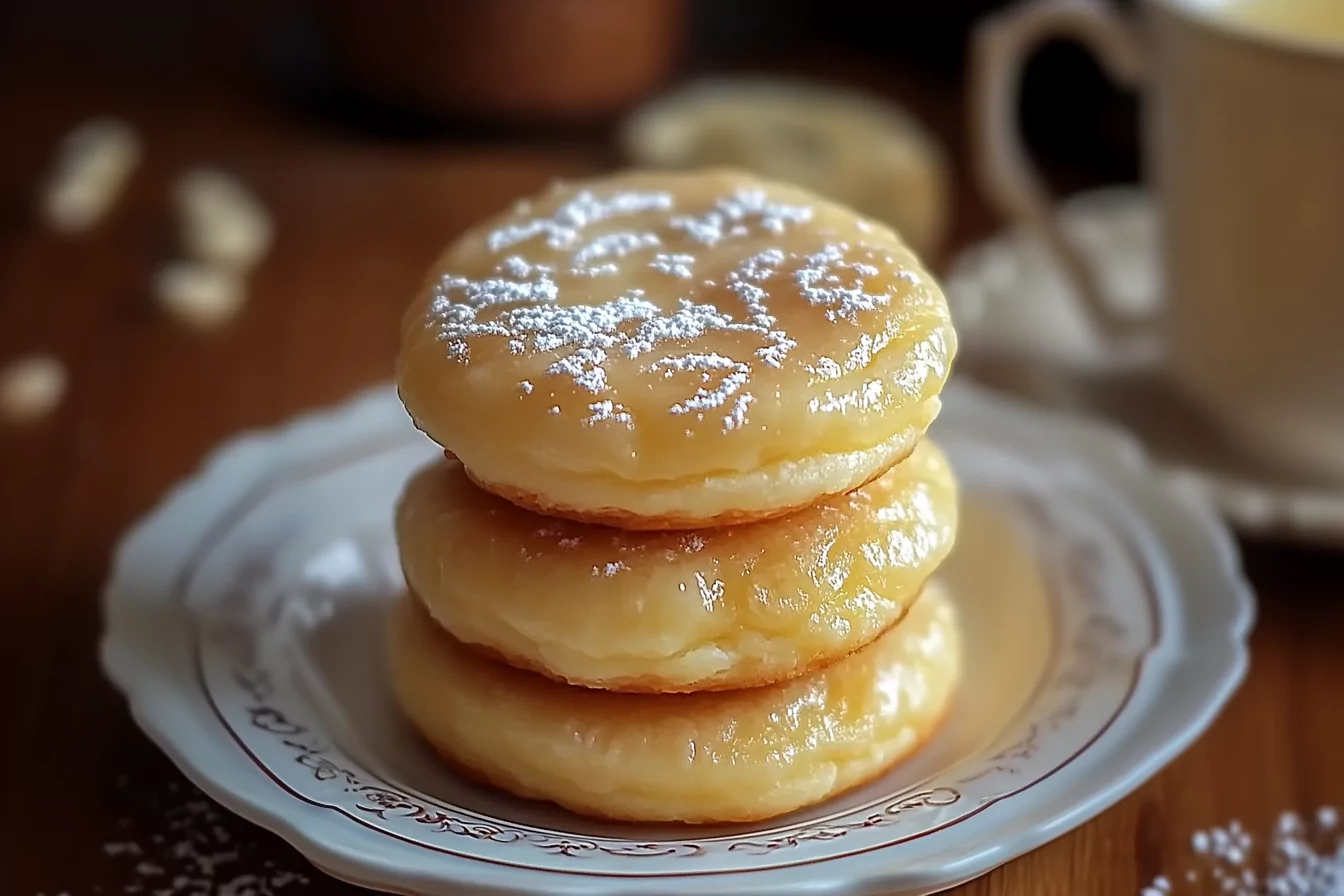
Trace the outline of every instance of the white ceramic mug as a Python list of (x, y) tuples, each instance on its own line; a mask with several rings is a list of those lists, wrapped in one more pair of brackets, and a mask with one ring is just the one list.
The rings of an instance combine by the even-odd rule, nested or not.
[(974, 49), (973, 104), (978, 173), (989, 198), (1009, 217), (1035, 231), (1056, 256), (1099, 324), (1117, 340), (1136, 325), (1114, 312), (1086, 259), (1059, 229), (1050, 199), (1028, 161), (1015, 121), (1023, 61), (1040, 42), (1070, 36), (1092, 49), (1115, 80), (1143, 91), (1147, 173), (1156, 188), (1162, 233), (1164, 304), (1160, 329), (1171, 382), (1208, 412), (1240, 448), (1293, 471), (1344, 481), (1344, 44), (1282, 35), (1243, 24), (1225, 11), (1227, 0), (1143, 0), (1141, 21), (1129, 22), (1100, 0), (1035, 0), (985, 20), (977, 30)]

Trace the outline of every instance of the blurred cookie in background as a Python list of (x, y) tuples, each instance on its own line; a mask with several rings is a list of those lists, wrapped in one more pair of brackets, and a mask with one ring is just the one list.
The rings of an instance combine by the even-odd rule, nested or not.
[(842, 87), (800, 80), (743, 77), (703, 79), (653, 100), (627, 118), (619, 133), (623, 152), (634, 166), (668, 168), (735, 167), (811, 189), (894, 227), (918, 253), (927, 257), (939, 251), (950, 211), (946, 153), (932, 135), (903, 108), (882, 99)]

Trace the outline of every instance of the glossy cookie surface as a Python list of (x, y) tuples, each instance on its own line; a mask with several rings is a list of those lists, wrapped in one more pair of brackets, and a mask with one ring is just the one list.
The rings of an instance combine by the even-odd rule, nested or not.
[(461, 460), (474, 480), (516, 503), (544, 513), (635, 529), (675, 529), (746, 521), (780, 514), (871, 481), (909, 453), (935, 415), (956, 342), (938, 286), (894, 232), (805, 191), (730, 172), (635, 174), (557, 186), (468, 232), (439, 259), (404, 320), (398, 379), (401, 397), (418, 426)]
[(957, 521), (957, 490), (949, 463), (935, 445), (924, 439), (909, 458), (863, 488), (779, 518), (741, 525), (683, 532), (635, 532), (538, 516), (474, 487), (457, 463), (438, 460), (409, 482), (396, 512), (397, 540), (405, 579), (433, 616), (459, 640), (482, 647), (512, 664), (573, 684), (606, 689), (659, 692), (748, 687), (790, 678), (861, 648), (903, 617), (925, 582), (952, 547)]
[(915, 606), (908, 618), (863, 650), (814, 674), (770, 687), (680, 695), (624, 694), (570, 687), (490, 661), (450, 638), (410, 597), (399, 601), (393, 613), (390, 649), (393, 687), (408, 718), (446, 759), (472, 775), (521, 796), (549, 800), (583, 814), (634, 821), (720, 822), (765, 819), (816, 803), (873, 778), (926, 742), (948, 708), (960, 667), (960, 639), (952, 603), (933, 588)]

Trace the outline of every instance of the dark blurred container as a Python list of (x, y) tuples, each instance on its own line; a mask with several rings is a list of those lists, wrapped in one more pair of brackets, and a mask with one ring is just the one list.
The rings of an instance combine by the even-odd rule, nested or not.
[(1012, 0), (896, 0), (884, 3), (873, 3), (860, 0), (818, 0), (814, 5), (814, 27), (817, 32), (880, 56), (890, 57), (942, 73), (959, 72), (964, 62), (967, 36), (975, 20), (986, 13), (1010, 4)]
[(538, 123), (600, 118), (619, 111), (661, 87), (677, 68), (683, 48), (687, 18), (684, 0), (353, 0), (333, 0), (326, 8), (332, 49), (344, 80), (366, 99), (409, 112), (435, 117), (458, 114), (509, 122)]
[[(1094, 56), (1072, 41), (1048, 41), (1027, 63), (1021, 90), (1022, 132), (1031, 150), (1051, 171), (1064, 176), (1059, 188), (1071, 190), (1097, 182), (1130, 181), (1138, 176), (1138, 108), (1136, 95), (1117, 88), (1098, 67)], [(1011, 6), (1023, 0), (895, 0), (880, 4), (857, 0), (812, 0), (810, 31), (887, 64), (893, 72), (918, 73), (930, 81), (963, 82), (969, 37), (978, 18)], [(1131, 12), (1136, 0), (1106, 0), (1123, 12)], [(1086, 168), (1081, 180), (1074, 179), (1067, 169)]]
[(691, 0), (689, 15), (693, 34), (691, 50), (695, 61), (699, 66), (717, 70), (752, 70), (761, 59), (788, 53), (804, 52), (808, 49), (809, 19), (813, 0)]

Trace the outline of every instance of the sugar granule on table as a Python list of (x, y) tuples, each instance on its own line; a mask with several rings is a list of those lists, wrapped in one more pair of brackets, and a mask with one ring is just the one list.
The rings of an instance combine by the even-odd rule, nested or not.
[[(117, 777), (117, 788), (135, 800), (132, 813), (116, 822), (117, 837), (102, 844), (102, 853), (121, 881), (121, 886), (94, 886), (91, 894), (121, 894), (125, 896), (279, 896), (284, 889), (309, 883), (308, 875), (299, 870), (302, 861), (295, 858), (295, 867), (283, 867), (262, 855), (260, 841), (249, 838), (238, 828), (231, 834), (232, 818), (193, 787), (170, 782), (165, 789), (136, 789), (125, 775)], [(60, 896), (85, 896), (84, 892), (61, 891)], [(99, 875), (106, 884), (109, 875)]]
[(1171, 896), (1218, 893), (1230, 896), (1344, 896), (1344, 838), (1339, 827), (1339, 813), (1333, 806), (1323, 806), (1307, 821), (1291, 811), (1280, 815), (1263, 849), (1257, 849), (1254, 839), (1236, 819), (1225, 826), (1196, 831), (1191, 835), (1190, 850), (1204, 867), (1185, 871), (1184, 884), (1175, 888), (1168, 876), (1160, 875), (1140, 891), (1139, 896)]

